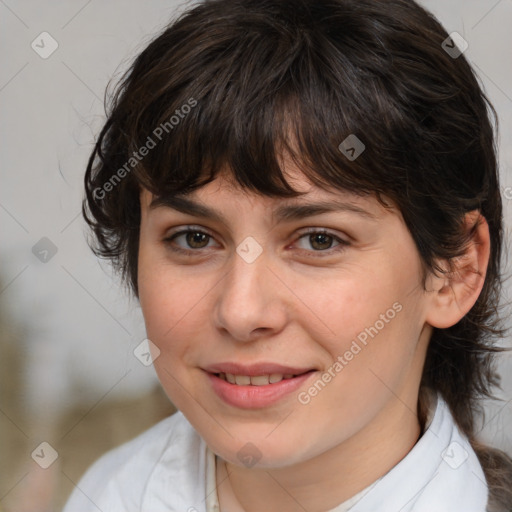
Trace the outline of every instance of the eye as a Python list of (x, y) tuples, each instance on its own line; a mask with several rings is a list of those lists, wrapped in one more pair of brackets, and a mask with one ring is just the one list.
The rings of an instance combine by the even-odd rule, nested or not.
[[(208, 247), (208, 243), (212, 237), (211, 235), (199, 229), (194, 228), (194, 226), (189, 226), (188, 229), (181, 230), (171, 235), (164, 238), (163, 242), (173, 251), (189, 254)], [(185, 247), (176, 245), (176, 240), (179, 240), (182, 239), (186, 245)]]
[[(188, 225), (187, 229), (183, 229), (172, 234), (163, 239), (164, 244), (168, 246), (174, 252), (187, 254), (198, 253), (200, 250), (212, 247), (209, 243), (214, 237), (201, 229)], [(311, 228), (303, 232), (296, 241), (304, 245), (299, 249), (311, 253), (326, 253), (330, 254), (344, 250), (350, 244), (336, 235), (324, 229), (315, 228)], [(177, 244), (177, 240), (182, 240), (182, 244)], [(303, 246), (309, 244), (311, 248)], [(317, 254), (319, 258), (324, 254)], [(333, 243), (337, 244), (332, 247)]]
[[(329, 252), (330, 255), (333, 252), (338, 252), (344, 250), (346, 246), (351, 245), (346, 241), (324, 229), (312, 228), (304, 232), (298, 239), (299, 242), (303, 241), (308, 244), (313, 248), (313, 252)], [(337, 245), (332, 248), (334, 241)], [(311, 251), (307, 246), (305, 250)]]

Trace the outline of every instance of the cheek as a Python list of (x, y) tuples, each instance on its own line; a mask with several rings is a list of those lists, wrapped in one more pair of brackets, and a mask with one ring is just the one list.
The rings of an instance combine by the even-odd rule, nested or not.
[(154, 367), (162, 386), (172, 403), (180, 410), (189, 412), (191, 408), (190, 393), (195, 394), (194, 375), (190, 373), (189, 366), (198, 362), (194, 351), (202, 347), (195, 347), (189, 340), (205, 339), (204, 322), (198, 322), (197, 318), (205, 318), (204, 303), (209, 290), (204, 279), (185, 279), (181, 277), (177, 268), (164, 265), (142, 258), (140, 263), (141, 267), (139, 282), (139, 296), (148, 338), (157, 346), (160, 352), (158, 357), (154, 360)]
[(208, 287), (203, 280), (194, 281), (190, 279), (184, 280), (179, 278), (173, 268), (172, 276), (170, 271), (155, 268), (155, 272), (142, 278), (139, 282), (139, 292), (141, 305), (149, 338), (153, 337), (156, 343), (165, 348), (172, 343), (173, 347), (182, 337), (178, 334), (184, 330), (188, 331), (199, 323), (193, 321), (197, 318), (201, 303), (208, 293)]
[(172, 338), (180, 317), (184, 316), (187, 305), (187, 296), (184, 289), (183, 283), (176, 274), (176, 272), (171, 272), (169, 267), (165, 265), (161, 258), (156, 251), (142, 245), (139, 252), (138, 274), (139, 299), (145, 322), (148, 338), (159, 347), (161, 351), (165, 349), (166, 341)]
[[(205, 320), (211, 315), (211, 295), (218, 281), (207, 272), (193, 272), (190, 267), (181, 268), (175, 265), (170, 265), (162, 254), (157, 251), (141, 249), (139, 260), (139, 299), (145, 322), (147, 337), (160, 349), (160, 356), (155, 362), (155, 368), (161, 377), (165, 380), (164, 368), (174, 375), (183, 375), (187, 366), (197, 364), (197, 351), (206, 349), (207, 341), (213, 337), (206, 332), (208, 324)], [(191, 340), (205, 340), (199, 344), (191, 343)]]
[(360, 389), (366, 387), (383, 386), (378, 377), (393, 386), (397, 386), (406, 368), (410, 366), (416, 350), (416, 345), (422, 325), (422, 304), (423, 296), (419, 283), (419, 267), (412, 265), (398, 269), (400, 262), (394, 263), (390, 258), (388, 265), (373, 265), (360, 270), (354, 269), (334, 279), (317, 282), (309, 282), (307, 289), (303, 290), (310, 306), (308, 315), (302, 315), (302, 329), (323, 348), (328, 355), (330, 368), (336, 360), (340, 363), (333, 371), (337, 376), (345, 375), (337, 380), (342, 387), (344, 381), (352, 393), (354, 384)]
[(394, 317), (396, 313), (392, 306), (403, 296), (400, 284), (393, 280), (390, 275), (382, 272), (378, 275), (366, 269), (356, 272), (352, 271), (329, 276), (329, 279), (309, 280), (303, 282), (299, 288), (297, 282), (296, 288), (300, 290), (301, 298), (305, 306), (303, 315), (297, 317), (302, 319), (303, 330), (311, 332), (313, 327), (315, 331), (314, 339), (322, 339), (329, 344), (331, 354), (334, 349), (337, 354), (346, 349), (346, 344), (357, 337), (361, 333), (378, 322), (378, 328), (382, 329), (380, 316), (388, 312), (386, 319)]
[(309, 330), (311, 337), (317, 335), (315, 342), (322, 347), (326, 355), (324, 372), (329, 374), (326, 385), (316, 382), (299, 397), (306, 411), (317, 411), (317, 420), (312, 427), (312, 437), (322, 438), (334, 423), (337, 427), (337, 434), (342, 438), (350, 437), (365, 426), (396, 395), (400, 397), (403, 385), (407, 386), (413, 373), (416, 344), (418, 333), (416, 309), (406, 286), (394, 286), (389, 282), (381, 282), (382, 286), (375, 286), (369, 279), (363, 287), (359, 279), (355, 287), (355, 282), (339, 284), (335, 301), (322, 301), (321, 318), (329, 327), (329, 331), (319, 329), (316, 333)]

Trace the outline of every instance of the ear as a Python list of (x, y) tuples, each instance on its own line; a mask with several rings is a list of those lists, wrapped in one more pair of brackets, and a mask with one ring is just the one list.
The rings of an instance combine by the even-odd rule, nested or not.
[(436, 328), (447, 328), (453, 326), (467, 314), (476, 302), (484, 284), (490, 253), (490, 241), (489, 228), (486, 220), (477, 209), (465, 214), (464, 227), (468, 235), (473, 229), (473, 234), (468, 243), (466, 251), (461, 257), (455, 258), (451, 261), (453, 266), (452, 270), (448, 272), (448, 264), (444, 265), (447, 272), (439, 276), (430, 276), (427, 282), (427, 289), (431, 294), (431, 301), (429, 310), (425, 321)]

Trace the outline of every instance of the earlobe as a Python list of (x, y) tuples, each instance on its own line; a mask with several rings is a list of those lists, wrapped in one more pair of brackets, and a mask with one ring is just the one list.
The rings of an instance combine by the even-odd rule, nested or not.
[(484, 284), (490, 253), (490, 240), (489, 229), (486, 219), (476, 210), (465, 214), (465, 228), (471, 236), (464, 254), (452, 260), (452, 267), (450, 271), (446, 265), (447, 272), (440, 276), (431, 277), (429, 284), (432, 296), (432, 300), (426, 320), (432, 327), (445, 328), (453, 326), (467, 314), (476, 302)]

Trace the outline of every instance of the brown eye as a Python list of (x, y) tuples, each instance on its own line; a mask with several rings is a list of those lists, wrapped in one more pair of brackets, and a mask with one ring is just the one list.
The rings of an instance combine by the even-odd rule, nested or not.
[[(187, 243), (192, 248), (201, 248), (206, 247), (209, 237), (206, 233), (190, 231), (186, 233), (185, 239)], [(204, 245), (205, 239), (206, 241), (206, 245)]]
[[(201, 250), (210, 247), (208, 244), (213, 237), (209, 234), (197, 229), (184, 229), (173, 234), (163, 239), (164, 244), (168, 246), (172, 251), (190, 254)], [(176, 242), (180, 240), (180, 243)]]
[(305, 250), (317, 257), (314, 253), (327, 253), (326, 255), (341, 251), (351, 244), (339, 237), (324, 230), (316, 229), (310, 229), (298, 238), (300, 249)]
[(321, 250), (329, 249), (334, 239), (333, 237), (324, 233), (316, 233), (318, 234), (309, 235), (311, 246), (316, 249)]

